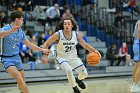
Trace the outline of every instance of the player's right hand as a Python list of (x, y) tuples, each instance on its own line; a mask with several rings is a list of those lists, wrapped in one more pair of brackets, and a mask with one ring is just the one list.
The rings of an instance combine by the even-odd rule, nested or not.
[(15, 32), (22, 27), (18, 26), (15, 26), (11, 29), (11, 33), (14, 32)]

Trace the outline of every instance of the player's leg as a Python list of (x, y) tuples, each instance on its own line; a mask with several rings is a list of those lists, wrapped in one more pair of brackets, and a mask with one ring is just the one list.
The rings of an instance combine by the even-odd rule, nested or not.
[[(25, 83), (27, 83), (25, 81), (25, 77), (24, 73), (23, 66), (21, 61), (17, 61), (13, 63), (17, 64), (15, 65), (17, 69), (20, 73)], [(19, 89), (20, 93), (23, 93), (23, 91), (22, 91), (20, 86), (17, 84), (17, 85)]]
[(138, 64), (136, 63), (135, 62), (134, 68), (132, 72), (132, 83), (134, 81), (135, 75), (136, 72), (138, 68)]
[(88, 75), (87, 71), (85, 67), (80, 58), (77, 58), (73, 60), (72, 63), (73, 63), (72, 66), (77, 73), (79, 74), (77, 78), (76, 77), (76, 82), (80, 88), (85, 89), (86, 87), (82, 80), (86, 78)]
[(139, 92), (140, 90), (139, 86), (138, 88), (138, 83), (140, 79), (140, 57), (139, 44), (134, 44), (133, 46), (134, 58), (133, 58), (135, 61), (136, 62), (134, 68), (132, 75), (132, 79), (133, 81), (130, 91), (133, 92)]
[(77, 78), (76, 77), (76, 81), (79, 87), (83, 89), (87, 88), (86, 87), (86, 86), (82, 80), (86, 78), (88, 75), (87, 71), (84, 66), (84, 65), (76, 69), (76, 72), (80, 73), (79, 74)]
[[(136, 66), (134, 68), (135, 72), (133, 72), (133, 76), (132, 77), (133, 81), (130, 91), (133, 92), (139, 92), (140, 90), (139, 86), (138, 88), (138, 83), (140, 79), (140, 62), (135, 63)], [(136, 67), (138, 68), (135, 68)]]
[(136, 63), (137, 67), (136, 71), (135, 71), (133, 83), (134, 81), (137, 85), (140, 79), (140, 61)]
[[(21, 70), (19, 71), (22, 76), (22, 77), (24, 80), (25, 82), (24, 70)], [(17, 87), (19, 88), (20, 93), (23, 93), (21, 89), (17, 83)]]
[[(76, 85), (75, 78), (73, 73), (72, 68), (68, 63), (67, 61), (63, 60), (64, 61), (60, 60), (62, 61), (59, 60), (59, 65), (61, 69), (62, 69), (66, 72), (68, 80), (72, 87), (74, 91), (74, 93), (81, 93), (77, 87)], [(57, 59), (57, 61), (58, 61), (58, 60)]]
[[(133, 60), (136, 61), (140, 60), (139, 55), (140, 57), (139, 48), (139, 44), (135, 44), (133, 45), (133, 49), (134, 55)], [(135, 75), (138, 68), (138, 64), (136, 63), (135, 62), (134, 68), (132, 72), (132, 84), (134, 80), (135, 79)]]
[(25, 82), (24, 79), (21, 74), (17, 69), (15, 66), (11, 66), (6, 69), (6, 70), (17, 82), (19, 86), (23, 92), (24, 93), (29, 93), (29, 91)]

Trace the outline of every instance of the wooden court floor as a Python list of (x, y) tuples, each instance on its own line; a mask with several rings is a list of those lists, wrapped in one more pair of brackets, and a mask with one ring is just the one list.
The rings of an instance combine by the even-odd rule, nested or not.
[[(88, 87), (84, 90), (81, 90), (81, 93), (132, 93), (129, 90), (129, 86), (131, 81), (130, 77), (124, 77), (126, 78), (122, 77), (116, 78), (112, 77), (114, 78), (102, 78), (88, 79), (84, 81), (87, 86)], [(28, 85), (30, 92), (31, 93), (73, 93), (73, 92), (70, 86), (67, 81), (58, 81), (53, 82), (43, 82), (29, 83)], [(8, 85), (0, 86), (0, 93), (19, 93), (19, 92), (15, 84), (11, 85)]]

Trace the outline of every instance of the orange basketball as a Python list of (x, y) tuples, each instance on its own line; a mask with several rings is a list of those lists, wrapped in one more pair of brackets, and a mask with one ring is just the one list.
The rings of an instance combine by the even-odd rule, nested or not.
[(100, 57), (98, 53), (96, 52), (91, 52), (93, 53), (89, 53), (87, 56), (87, 63), (92, 66), (96, 66), (100, 61)]

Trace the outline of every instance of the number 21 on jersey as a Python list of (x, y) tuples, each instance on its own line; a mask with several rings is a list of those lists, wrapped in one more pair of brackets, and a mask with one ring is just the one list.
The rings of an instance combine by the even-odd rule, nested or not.
[(72, 47), (73, 46), (65, 46), (65, 52), (67, 52), (71, 51)]

